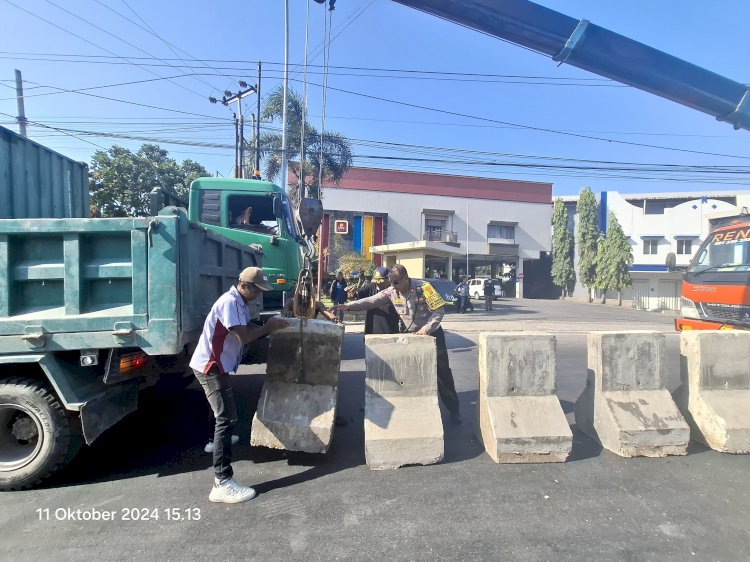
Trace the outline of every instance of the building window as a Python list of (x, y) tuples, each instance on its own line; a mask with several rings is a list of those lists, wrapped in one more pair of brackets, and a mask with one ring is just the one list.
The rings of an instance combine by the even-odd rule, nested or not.
[(443, 241), (446, 230), (446, 221), (439, 219), (428, 219), (425, 220), (425, 240), (432, 241)]
[(487, 228), (487, 238), (509, 239), (512, 240), (515, 238), (515, 225), (504, 225), (490, 224)]
[(658, 239), (643, 239), (643, 251), (644, 255), (654, 255), (658, 253)]
[(688, 255), (692, 254), (692, 240), (685, 240), (681, 239), (677, 241), (677, 254)]

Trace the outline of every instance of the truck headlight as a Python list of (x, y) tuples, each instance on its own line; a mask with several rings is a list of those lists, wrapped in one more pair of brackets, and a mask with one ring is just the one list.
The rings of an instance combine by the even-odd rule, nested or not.
[(701, 319), (697, 308), (694, 302), (687, 298), (681, 296), (681, 313), (682, 317), (686, 318)]

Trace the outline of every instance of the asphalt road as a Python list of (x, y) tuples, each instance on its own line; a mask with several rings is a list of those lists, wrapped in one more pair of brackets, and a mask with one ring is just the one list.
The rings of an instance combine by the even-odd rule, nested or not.
[[(364, 346), (359, 324), (349, 325), (342, 359), (339, 412), (349, 423), (337, 429), (332, 448), (326, 456), (291, 454), (248, 447), (250, 423), (263, 381), (263, 366), (245, 366), (235, 385), (240, 419), (234, 465), (237, 481), (254, 485), (260, 496), (244, 505), (214, 505), (207, 500), (212, 478), (210, 456), (202, 452), (207, 429), (205, 400), (196, 384), (177, 394), (148, 396), (143, 408), (104, 435), (43, 489), (0, 494), (0, 558), (7, 560), (124, 560), (139, 559), (182, 560), (198, 558), (276, 560), (750, 560), (750, 457), (719, 454), (693, 443), (687, 457), (623, 459), (597, 446), (574, 427), (572, 408), (586, 381), (586, 331), (597, 329), (650, 329), (667, 333), (670, 390), (678, 384), (679, 348), (671, 317), (609, 306), (511, 299), (501, 301), (492, 313), (476, 312), (465, 315), (449, 314), (445, 320), (450, 357), (465, 419), (463, 426), (454, 426), (445, 418), (445, 460), (439, 465), (373, 473), (365, 465), (363, 448)], [(573, 453), (567, 463), (543, 465), (497, 465), (486, 455), (474, 434), (477, 392), (477, 343), (480, 331), (541, 330), (557, 334), (558, 395), (574, 431)], [(88, 515), (111, 513), (111, 520), (82, 520)]]

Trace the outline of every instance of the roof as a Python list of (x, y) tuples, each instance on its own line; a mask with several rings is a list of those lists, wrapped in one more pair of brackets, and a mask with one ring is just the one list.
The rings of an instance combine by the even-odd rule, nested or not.
[[(734, 191), (721, 191), (707, 192), (703, 191), (683, 192), (670, 192), (642, 194), (625, 194), (614, 191), (608, 191), (611, 193), (618, 193), (621, 197), (627, 201), (636, 200), (668, 200), (681, 199), (690, 200), (699, 199), (703, 197), (710, 199), (716, 199), (729, 197), (744, 196), (750, 197), (750, 191), (746, 190), (736, 190)], [(576, 202), (580, 196), (576, 195), (564, 195), (559, 197), (565, 202)], [(601, 190), (603, 192), (608, 190)]]
[(546, 183), (490, 178), (454, 175), (354, 167), (350, 169), (338, 185), (332, 184), (324, 186), (330, 189), (361, 190), (455, 197), (477, 199), (524, 202), (550, 204), (552, 200), (552, 184)]

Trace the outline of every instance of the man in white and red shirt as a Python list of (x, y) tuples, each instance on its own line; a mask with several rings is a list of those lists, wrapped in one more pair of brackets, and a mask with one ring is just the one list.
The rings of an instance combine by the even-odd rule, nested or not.
[(287, 321), (279, 317), (272, 318), (262, 326), (249, 326), (250, 314), (247, 303), (256, 298), (263, 292), (271, 290), (261, 268), (249, 267), (241, 271), (237, 285), (232, 287), (215, 302), (205, 321), (202, 334), (191, 359), (190, 364), (207, 397), (215, 418), (214, 445), (213, 453), (215, 478), (209, 500), (214, 502), (233, 503), (248, 501), (255, 496), (255, 491), (250, 487), (238, 485), (234, 480), (231, 464), (232, 429), (237, 421), (237, 413), (229, 375), (235, 373), (242, 357), (243, 346), (288, 325)]

